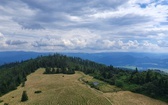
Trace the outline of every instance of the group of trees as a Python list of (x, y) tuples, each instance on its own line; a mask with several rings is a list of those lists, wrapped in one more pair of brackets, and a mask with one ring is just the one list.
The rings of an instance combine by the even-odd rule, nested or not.
[(155, 98), (161, 98), (166, 100), (167, 98), (168, 100), (168, 76), (167, 74), (163, 74), (156, 72), (158, 71), (151, 70), (147, 70), (149, 71), (137, 72), (133, 72), (130, 77), (129, 80), (130, 83), (132, 84), (136, 84), (139, 86), (135, 88), (134, 89), (133, 91), (141, 93)]
[(125, 70), (120, 68), (116, 68), (112, 66), (108, 66), (90, 61), (88, 60), (84, 60), (80, 58), (76, 57), (68, 57), (64, 55), (56, 54), (52, 54), (54, 55), (44, 56), (40, 56), (35, 59), (31, 59), (26, 61), (19, 62), (7, 64), (0, 66), (0, 95), (2, 95), (12, 90), (16, 89), (16, 87), (20, 84), (25, 82), (26, 80), (26, 76), (33, 72), (39, 68), (45, 68), (45, 70), (44, 74), (55, 74), (59, 73), (70, 74), (74, 74), (76, 70), (81, 71), (87, 74), (91, 75), (96, 78), (117, 86), (122, 88), (125, 90), (129, 90), (135, 92), (137, 92), (143, 94), (166, 101), (168, 101), (168, 75), (157, 72), (153, 70), (143, 71), (139, 72), (138, 69), (131, 71), (133, 70)]
[(109, 66), (104, 69), (104, 70), (102, 69), (99, 75), (92, 74), (95, 75), (95, 78), (100, 79), (109, 83), (113, 85), (115, 85), (125, 90), (130, 90), (130, 91), (139, 93), (155, 98), (168, 102), (168, 74), (154, 70), (138, 71), (137, 69), (132, 71), (133, 70), (125, 70), (118, 68), (113, 68)]
[(66, 68), (55, 68), (57, 67), (53, 68), (47, 67), (46, 66), (44, 74), (57, 74), (61, 73), (66, 74), (74, 74), (75, 72), (75, 70)]
[(16, 89), (16, 87), (22, 83), (24, 84), (24, 83), (27, 79), (26, 80), (26, 76), (33, 72), (37, 69), (39, 68), (37, 67), (39, 66), (35, 65), (35, 60), (31, 60), (33, 59), (22, 62), (12, 63), (13, 66), (10, 65), (12, 64), (6, 64), (0, 67), (0, 95), (2, 95), (12, 90)]

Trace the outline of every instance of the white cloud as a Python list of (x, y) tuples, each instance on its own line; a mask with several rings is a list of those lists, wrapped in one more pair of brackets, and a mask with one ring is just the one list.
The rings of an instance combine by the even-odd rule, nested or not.
[(5, 40), (6, 40), (3, 34), (0, 32), (0, 48), (3, 49), (6, 45), (5, 44)]
[(142, 45), (142, 48), (147, 51), (154, 52), (159, 50), (159, 46), (156, 44), (151, 43), (147, 41), (144, 41)]
[(138, 3), (144, 3), (148, 4), (152, 2), (152, 0), (131, 0), (128, 2), (133, 4)]

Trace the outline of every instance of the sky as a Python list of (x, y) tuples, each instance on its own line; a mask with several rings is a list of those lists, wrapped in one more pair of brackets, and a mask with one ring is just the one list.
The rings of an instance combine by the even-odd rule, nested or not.
[(168, 0), (0, 0), (0, 51), (25, 51), (48, 52), (161, 52), (168, 53)]

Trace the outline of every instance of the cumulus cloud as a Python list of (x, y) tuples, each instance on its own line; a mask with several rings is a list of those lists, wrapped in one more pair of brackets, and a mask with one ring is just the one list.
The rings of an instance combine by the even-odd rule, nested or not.
[(49, 47), (53, 49), (51, 50), (59, 48), (66, 50), (77, 50), (88, 49), (92, 49), (92, 48), (97, 46), (95, 46), (98, 39), (99, 40), (102, 38), (98, 35), (96, 35), (87, 30), (86, 30), (83, 32), (80, 31), (82, 30), (72, 30), (74, 31), (70, 31), (66, 33), (65, 33), (59, 37), (54, 37), (56, 38), (50, 37), (48, 37), (48, 36), (41, 39), (37, 40), (32, 43), (33, 46), (39, 48), (39, 47), (42, 48), (47, 49), (45, 48)]

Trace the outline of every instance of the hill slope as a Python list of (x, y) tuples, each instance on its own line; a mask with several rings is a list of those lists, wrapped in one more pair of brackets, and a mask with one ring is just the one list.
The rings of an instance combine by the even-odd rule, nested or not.
[[(17, 86), (24, 83), (27, 79), (27, 75), (28, 75), (34, 72), (39, 68), (45, 68), (45, 73), (48, 74), (57, 74), (61, 73), (66, 74), (74, 74), (76, 70), (79, 70), (86, 74), (92, 75), (95, 78), (106, 82), (112, 85), (115, 85), (125, 90), (128, 90), (134, 92), (140, 93), (163, 101), (168, 102), (168, 78), (167, 74), (156, 71), (151, 70), (140, 72), (137, 69), (133, 71), (120, 69), (121, 68), (116, 68), (112, 66), (107, 66), (93, 62), (88, 60), (84, 60), (80, 58), (73, 57), (69, 57), (62, 55), (58, 54), (54, 54), (54, 55), (45, 56), (41, 56), (35, 59), (32, 59), (25, 61), (7, 64), (2, 66), (0, 66), (0, 96), (1, 96), (11, 91), (16, 89)], [(102, 88), (98, 86), (93, 86), (94, 84), (95, 83), (91, 83), (90, 85), (98, 89)], [(86, 82), (87, 84), (87, 81), (83, 81)]]
[[(34, 73), (33, 73), (26, 78), (28, 79), (26, 82), (25, 87), (18, 87), (18, 89), (11, 92), (1, 97), (0, 98), (0, 99), (4, 101), (3, 103), (0, 103), (0, 105), (4, 105), (2, 104), (7, 103), (10, 105), (143, 105), (167, 105), (166, 103), (156, 100), (150, 98), (143, 95), (132, 93), (133, 92), (123, 91), (110, 93), (103, 93), (99, 91), (89, 87), (88, 85), (84, 84), (78, 79), (86, 75), (80, 72), (75, 72), (77, 73), (73, 75), (57, 74), (49, 75), (43, 74), (44, 70), (45, 69), (39, 69)], [(26, 90), (29, 98), (29, 100), (25, 102), (20, 102), (21, 96), (23, 90)], [(36, 91), (39, 90), (43, 92), (38, 94), (33, 93)]]

